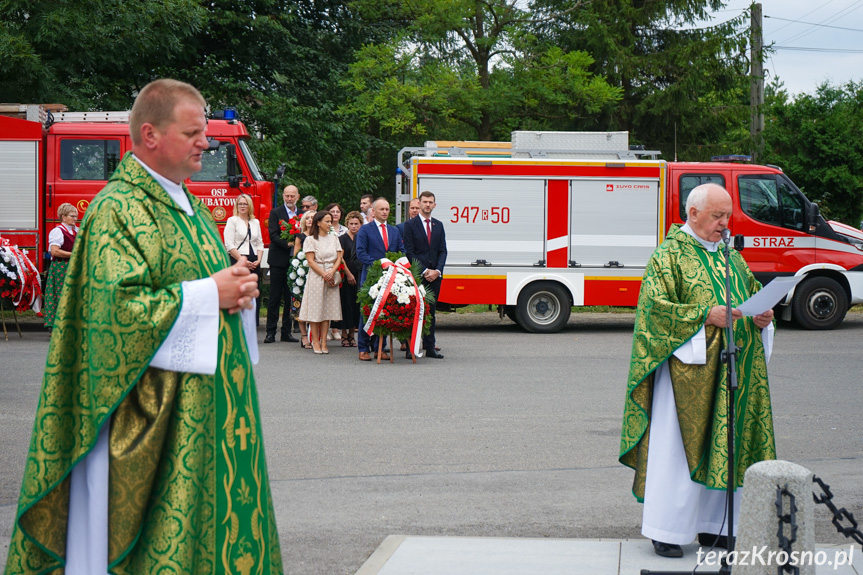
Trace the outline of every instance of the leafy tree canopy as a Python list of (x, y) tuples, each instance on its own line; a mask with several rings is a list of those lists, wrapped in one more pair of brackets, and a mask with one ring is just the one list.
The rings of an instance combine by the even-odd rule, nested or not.
[(390, 0), (358, 0), (353, 4), (364, 19), (388, 23), (400, 32), (385, 42), (366, 45), (359, 51), (343, 84), (351, 94), (350, 103), (342, 108), (343, 112), (359, 115), (379, 129), (381, 137), (397, 139), (408, 137), (429, 136), (433, 139), (508, 140), (511, 129), (566, 129), (592, 122), (592, 118), (611, 106), (618, 97), (618, 90), (608, 86), (602, 78), (588, 72), (592, 59), (584, 52), (563, 50), (539, 43), (530, 32), (533, 15), (513, 0), (439, 2), (432, 0), (397, 2)]
[[(713, 153), (741, 152), (749, 148), (747, 137), (734, 128), (748, 123), (748, 59), (746, 54), (748, 27), (745, 13), (718, 25), (696, 28), (697, 23), (725, 4), (725, 0), (599, 0), (574, 4), (558, 0), (535, 0), (536, 13), (550, 17), (538, 20), (536, 35), (565, 50), (584, 50), (595, 59), (589, 69), (622, 91), (622, 99), (600, 122), (601, 129), (629, 131), (632, 140), (663, 151), (666, 158), (672, 158), (676, 149), (681, 159), (694, 160), (707, 158)], [(732, 145), (742, 145), (744, 149), (728, 149), (729, 138)]]
[(153, 69), (173, 59), (185, 49), (188, 39), (203, 28), (206, 21), (206, 11), (194, 0), (68, 0), (61, 2), (41, 2), (30, 0), (8, 0), (0, 4), (0, 101), (34, 103), (62, 103), (75, 110), (115, 109), (127, 107), (135, 90), (148, 82)]
[(799, 94), (793, 101), (777, 81), (766, 89), (765, 120), (766, 124), (764, 162), (780, 165), (810, 200), (818, 202), (824, 217), (841, 221), (854, 227), (859, 227), (863, 213), (863, 142), (859, 136), (863, 131), (863, 83), (850, 82), (839, 87), (826, 82), (819, 85), (814, 94)]

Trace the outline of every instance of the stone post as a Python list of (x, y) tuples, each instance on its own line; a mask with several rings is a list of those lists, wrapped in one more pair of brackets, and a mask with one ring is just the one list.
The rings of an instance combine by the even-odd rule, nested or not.
[[(737, 563), (732, 569), (734, 575), (777, 575), (777, 556), (781, 550), (778, 543), (777, 488), (785, 488), (795, 497), (796, 511), (796, 540), (790, 547), (800, 559), (797, 564), (800, 575), (815, 575), (815, 564), (813, 560), (815, 549), (814, 524), (813, 473), (802, 466), (786, 461), (776, 460), (757, 463), (746, 469), (736, 545)], [(789, 499), (784, 496), (782, 515), (790, 513)], [(790, 525), (784, 523), (783, 534), (790, 539), (792, 535)], [(741, 563), (745, 552), (750, 553), (746, 564)]]

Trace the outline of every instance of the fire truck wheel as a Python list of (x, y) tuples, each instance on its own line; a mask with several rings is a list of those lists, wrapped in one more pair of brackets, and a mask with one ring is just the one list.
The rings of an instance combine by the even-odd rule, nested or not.
[(827, 330), (832, 329), (839, 325), (844, 318), (848, 308), (848, 300), (846, 292), (840, 284), (834, 280), (827, 277), (814, 277), (804, 281), (796, 288), (793, 303), (793, 314), (795, 321), (805, 329), (816, 330)]
[(571, 313), (571, 307), (569, 295), (563, 287), (558, 284), (550, 282), (536, 282), (525, 287), (519, 295), (516, 316), (517, 323), (525, 330), (532, 333), (552, 333), (560, 331), (567, 322)]

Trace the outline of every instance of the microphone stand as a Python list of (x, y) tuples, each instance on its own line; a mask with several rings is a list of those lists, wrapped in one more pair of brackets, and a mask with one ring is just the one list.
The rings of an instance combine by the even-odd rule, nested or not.
[[(732, 305), (730, 279), (731, 272), (730, 259), (730, 232), (727, 228), (722, 231), (723, 252), (725, 257), (725, 289), (726, 319), (725, 334), (726, 345), (720, 356), (720, 361), (728, 366), (728, 374), (726, 395), (727, 415), (727, 446), (728, 470), (727, 491), (728, 540), (727, 552), (733, 552), (735, 547), (734, 518), (735, 478), (734, 447), (736, 426), (735, 411), (735, 399), (738, 386), (736, 369), (737, 357), (739, 350), (735, 343), (733, 330)], [(694, 570), (680, 571), (648, 570), (643, 568), (639, 575), (691, 575)], [(722, 558), (720, 569), (714, 572), (698, 572), (704, 575), (731, 575), (731, 567), (725, 560), (726, 556)]]

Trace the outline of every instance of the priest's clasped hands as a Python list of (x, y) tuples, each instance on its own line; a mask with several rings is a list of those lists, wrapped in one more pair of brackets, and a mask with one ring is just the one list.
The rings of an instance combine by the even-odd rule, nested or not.
[(257, 276), (251, 273), (247, 265), (247, 258), (243, 255), (235, 264), (216, 273), (211, 276), (216, 283), (219, 295), (219, 309), (227, 309), (230, 314), (236, 313), (241, 309), (252, 309), (259, 294)]
[[(706, 321), (706, 325), (712, 325), (720, 327), (727, 327), (727, 310), (725, 305), (718, 305), (711, 308)], [(773, 321), (774, 314), (772, 309), (753, 317), (753, 321), (758, 328), (763, 329)], [(738, 309), (734, 308), (731, 310), (732, 320), (742, 319), (744, 316)]]

